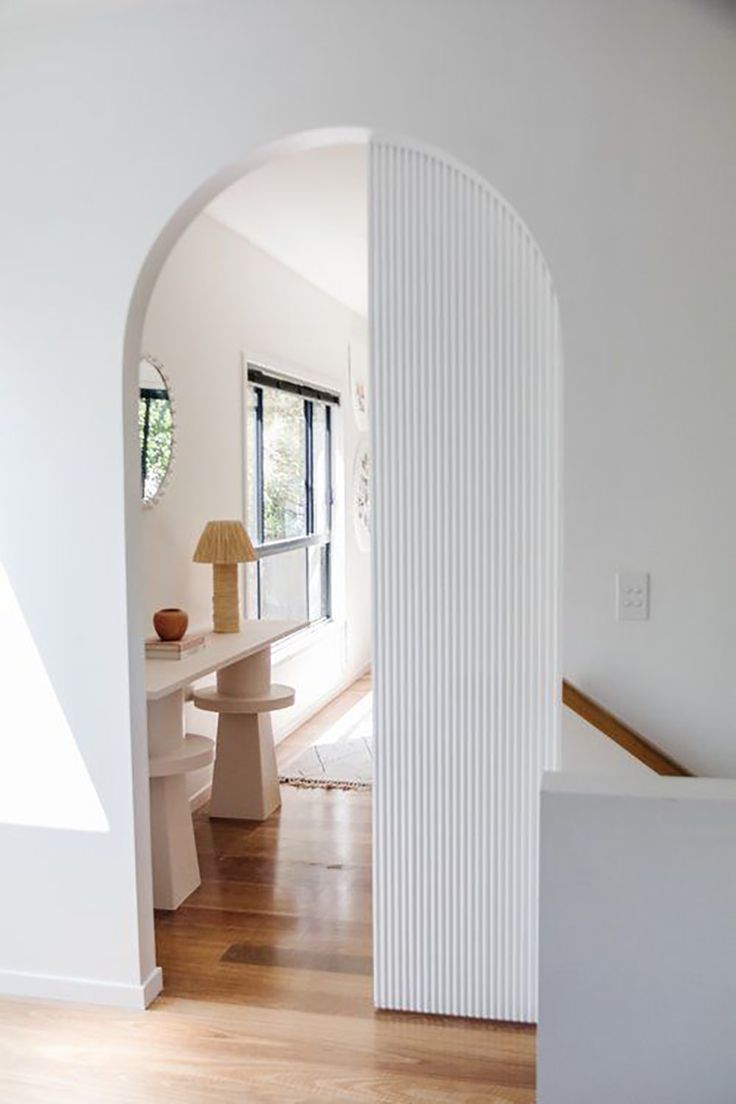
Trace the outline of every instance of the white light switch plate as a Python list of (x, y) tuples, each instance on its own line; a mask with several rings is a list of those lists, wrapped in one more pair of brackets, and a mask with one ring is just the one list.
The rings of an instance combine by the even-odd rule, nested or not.
[(616, 576), (616, 620), (645, 620), (649, 618), (649, 574), (644, 572), (619, 572)]

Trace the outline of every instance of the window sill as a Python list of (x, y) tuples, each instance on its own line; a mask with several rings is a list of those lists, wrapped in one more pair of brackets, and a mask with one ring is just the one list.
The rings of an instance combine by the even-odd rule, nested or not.
[(271, 654), (273, 666), (292, 658), (314, 647), (330, 642), (343, 632), (343, 624), (330, 619), (315, 623), (297, 631), (286, 638), (272, 645)]

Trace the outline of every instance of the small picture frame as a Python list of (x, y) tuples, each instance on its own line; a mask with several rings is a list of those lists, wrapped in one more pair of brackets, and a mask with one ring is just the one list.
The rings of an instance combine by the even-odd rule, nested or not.
[(356, 426), (361, 433), (367, 433), (369, 428), (368, 350), (365, 344), (356, 341), (350, 343), (349, 354), (349, 376), (350, 382), (351, 404)]
[(353, 487), (352, 496), (353, 516), (356, 541), (360, 550), (367, 552), (370, 548), (371, 518), (371, 462), (368, 442), (367, 438), (362, 438), (356, 450), (353, 472)]

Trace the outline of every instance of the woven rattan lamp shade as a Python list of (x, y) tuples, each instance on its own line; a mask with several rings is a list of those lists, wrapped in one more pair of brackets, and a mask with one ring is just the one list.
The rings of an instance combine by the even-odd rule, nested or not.
[(194, 562), (218, 564), (231, 564), (256, 561), (257, 557), (249, 537), (242, 523), (236, 520), (220, 520), (208, 522), (200, 537), (193, 558)]
[(240, 628), (238, 576), (237, 565), (242, 562), (254, 562), (258, 558), (246, 530), (240, 521), (234, 520), (209, 521), (200, 537), (193, 558), (194, 562), (213, 564), (213, 628), (216, 633), (227, 633), (238, 632)]

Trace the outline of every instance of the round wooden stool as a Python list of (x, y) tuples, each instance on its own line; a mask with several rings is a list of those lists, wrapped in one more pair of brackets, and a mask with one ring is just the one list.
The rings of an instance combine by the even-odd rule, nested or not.
[(194, 691), (193, 700), (197, 708), (218, 713), (216, 752), (210, 810), (210, 817), (263, 820), (281, 804), (270, 712), (293, 705), (295, 695), (294, 688), (271, 683), (271, 651), (267, 649), (217, 671), (217, 688)]

